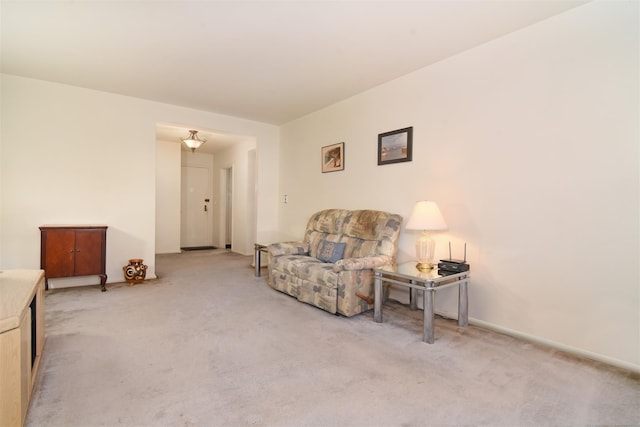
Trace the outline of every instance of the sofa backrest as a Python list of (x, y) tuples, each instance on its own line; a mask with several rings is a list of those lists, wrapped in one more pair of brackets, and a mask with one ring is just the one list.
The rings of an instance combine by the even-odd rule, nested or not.
[(308, 222), (304, 240), (310, 244), (310, 256), (317, 257), (320, 246), (323, 240), (346, 243), (343, 258), (350, 258), (385, 255), (395, 258), (397, 251), (397, 245), (402, 219), (400, 215), (374, 210), (355, 210), (329, 209), (314, 213)]

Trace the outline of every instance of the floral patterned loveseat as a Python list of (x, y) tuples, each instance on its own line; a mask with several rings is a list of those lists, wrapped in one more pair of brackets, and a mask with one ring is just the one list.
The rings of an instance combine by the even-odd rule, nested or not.
[(371, 210), (353, 210), (330, 209), (315, 213), (310, 218), (302, 241), (272, 244), (268, 246), (268, 284), (275, 289), (295, 297), (300, 301), (310, 304), (330, 312), (350, 317), (373, 308), (374, 290), (374, 281), (373, 268), (394, 264), (398, 246), (398, 240), (402, 219), (400, 215)]

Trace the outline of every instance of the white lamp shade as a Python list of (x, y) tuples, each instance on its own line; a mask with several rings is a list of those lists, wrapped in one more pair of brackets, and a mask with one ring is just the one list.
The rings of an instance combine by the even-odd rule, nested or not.
[(414, 207), (407, 223), (406, 228), (408, 230), (425, 230), (434, 231), (447, 229), (447, 225), (437, 204), (432, 201), (418, 201)]

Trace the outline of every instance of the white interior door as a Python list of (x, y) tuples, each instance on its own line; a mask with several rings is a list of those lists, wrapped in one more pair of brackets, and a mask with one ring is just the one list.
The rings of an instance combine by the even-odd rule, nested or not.
[(183, 166), (181, 180), (182, 184), (181, 199), (182, 208), (181, 219), (181, 247), (200, 247), (212, 245), (211, 225), (210, 180), (208, 169), (201, 167)]

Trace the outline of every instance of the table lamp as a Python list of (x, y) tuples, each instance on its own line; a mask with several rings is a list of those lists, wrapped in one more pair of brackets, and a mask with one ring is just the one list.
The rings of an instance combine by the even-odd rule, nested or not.
[(435, 242), (429, 235), (429, 231), (447, 230), (447, 226), (440, 211), (437, 204), (432, 201), (420, 201), (415, 204), (406, 226), (406, 230), (423, 230), (422, 234), (416, 241), (416, 254), (418, 261), (416, 268), (422, 271), (430, 270), (434, 268)]

